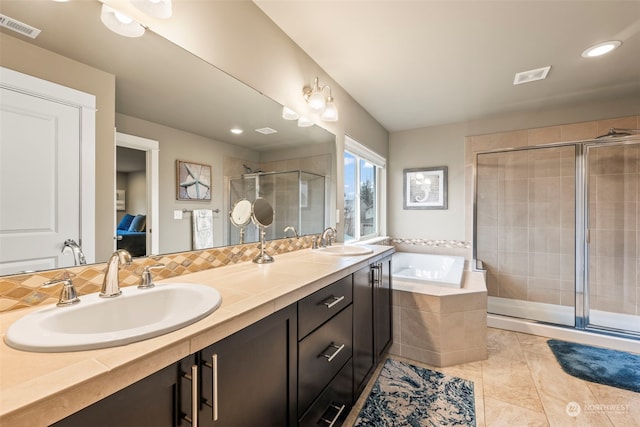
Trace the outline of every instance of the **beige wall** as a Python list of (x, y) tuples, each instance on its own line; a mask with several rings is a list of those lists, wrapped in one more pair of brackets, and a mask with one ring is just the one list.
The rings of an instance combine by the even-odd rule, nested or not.
[[(389, 202), (388, 207), (389, 216), (388, 231), (391, 236), (397, 238), (446, 239), (471, 241), (472, 231), (470, 227), (471, 213), (471, 195), (468, 190), (465, 197), (465, 180), (470, 181), (473, 173), (469, 164), (465, 165), (465, 136), (486, 134), (552, 126), (640, 114), (640, 105), (637, 98), (627, 98), (588, 103), (567, 107), (548, 109), (526, 113), (515, 112), (491, 118), (393, 133), (390, 136), (388, 183)], [(447, 165), (449, 169), (449, 209), (444, 211), (430, 210), (402, 210), (402, 170), (406, 168)], [(589, 139), (606, 132), (589, 134)], [(580, 139), (580, 136), (569, 136), (574, 140)], [(612, 122), (614, 126), (625, 127), (618, 124)]]
[(40, 48), (7, 35), (0, 33), (0, 65), (27, 74), (95, 95), (96, 99), (96, 194), (95, 201), (96, 245), (96, 260), (105, 260), (112, 251), (113, 243), (113, 230), (115, 205), (114, 170), (115, 161), (114, 132), (115, 90), (115, 76)]
[[(306, 111), (307, 107), (302, 96), (302, 87), (312, 84), (315, 77), (319, 77), (321, 84), (330, 84), (340, 117), (338, 122), (331, 123), (316, 121), (319, 125), (336, 135), (337, 152), (341, 153), (344, 148), (344, 134), (348, 135), (388, 159), (389, 133), (320, 67), (285, 34), (251, 1), (202, 1), (180, 2), (180, 7), (174, 7), (174, 13), (170, 21), (155, 20), (142, 14), (134, 8), (122, 9), (127, 6), (116, 0), (104, 0), (108, 4), (118, 3), (118, 7), (159, 34), (203, 59), (278, 102), (300, 112)], [(337, 194), (342, 194), (342, 183), (343, 169), (342, 162), (338, 162), (334, 184)], [(344, 201), (340, 196), (337, 200), (337, 207), (342, 213)]]
[[(259, 161), (259, 153), (233, 145), (136, 118), (116, 113), (116, 127), (119, 132), (159, 141), (159, 184), (160, 192), (159, 197), (160, 253), (166, 253), (191, 250), (191, 216), (187, 212), (181, 220), (173, 220), (173, 210), (201, 208), (220, 209), (220, 213), (214, 215), (214, 246), (223, 245), (227, 225), (226, 204), (224, 186), (224, 158), (235, 157), (255, 162)], [(208, 201), (176, 201), (176, 160), (185, 160), (210, 165), (212, 169), (212, 199)]]

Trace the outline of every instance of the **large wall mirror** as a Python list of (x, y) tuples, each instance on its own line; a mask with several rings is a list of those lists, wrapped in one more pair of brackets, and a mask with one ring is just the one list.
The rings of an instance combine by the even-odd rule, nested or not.
[[(111, 125), (118, 133), (157, 143), (156, 158), (157, 182), (150, 183), (151, 149), (135, 148), (136, 144), (109, 142), (108, 156), (96, 155), (96, 239), (95, 262), (104, 262), (117, 245), (116, 229), (126, 216), (155, 215), (158, 254), (188, 251), (193, 249), (193, 210), (212, 209), (213, 247), (237, 244), (237, 229), (230, 225), (229, 212), (236, 200), (267, 197), (277, 213), (268, 239), (285, 238), (284, 227), (293, 225), (302, 235), (321, 232), (336, 205), (335, 182), (336, 159), (335, 136), (318, 126), (298, 127), (297, 122), (282, 119), (282, 106), (220, 70), (149, 30), (140, 38), (126, 38), (111, 32), (100, 21), (101, 2), (96, 1), (66, 2), (27, 2), (19, 0), (3, 0), (0, 4), (0, 13), (39, 29), (41, 33), (33, 40), (2, 27), (0, 36), (6, 41), (29, 44), (115, 77), (115, 110)], [(179, 197), (180, 168), (189, 165), (192, 175), (208, 174), (209, 194), (200, 200), (194, 197)], [(23, 58), (34, 68), (49, 67), (45, 55), (39, 59)], [(0, 67), (10, 63), (7, 52), (0, 52)], [(67, 264), (62, 263), (55, 268), (73, 265), (74, 257), (70, 250)], [(149, 242), (139, 256), (152, 254)], [(113, 212), (103, 212), (101, 206), (113, 206)], [(96, 123), (97, 131), (104, 130), (106, 123)], [(232, 128), (243, 129), (241, 134), (230, 133)], [(150, 203), (154, 185), (156, 201)], [(109, 189), (106, 195), (101, 185)]]

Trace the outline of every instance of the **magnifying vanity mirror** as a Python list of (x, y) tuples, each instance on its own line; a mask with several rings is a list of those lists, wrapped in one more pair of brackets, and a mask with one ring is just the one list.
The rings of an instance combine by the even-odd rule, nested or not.
[(253, 201), (251, 218), (254, 224), (259, 228), (260, 240), (260, 254), (252, 262), (260, 264), (270, 263), (274, 261), (273, 257), (267, 254), (265, 250), (265, 229), (273, 224), (274, 216), (274, 212), (273, 208), (269, 202), (261, 197)]
[(238, 228), (240, 234), (239, 243), (244, 244), (245, 227), (248, 225), (252, 218), (252, 205), (250, 201), (246, 199), (243, 199), (236, 202), (233, 207), (229, 215), (230, 220), (231, 224)]
[[(112, 33), (100, 21), (101, 4), (98, 0), (75, 2), (27, 2), (20, 0), (1, 0), (0, 13), (41, 30), (37, 38), (32, 39), (5, 28), (0, 28), (0, 66), (95, 95), (97, 102), (95, 141), (95, 187), (89, 188), (96, 200), (88, 211), (93, 212), (95, 225), (94, 254), (87, 262), (105, 262), (116, 247), (116, 229), (125, 215), (146, 217), (145, 233), (157, 235), (159, 254), (192, 251), (192, 214), (181, 214), (202, 208), (226, 212), (238, 210), (238, 216), (213, 214), (213, 247), (237, 244), (234, 225), (245, 223), (244, 227), (254, 228), (247, 217), (250, 203), (261, 192), (245, 195), (254, 181), (263, 193), (273, 182), (280, 198), (270, 200), (278, 212), (296, 211), (301, 222), (308, 224), (311, 213), (317, 224), (301, 231), (300, 235), (321, 233), (336, 205), (336, 161), (335, 136), (318, 126), (300, 129), (295, 122), (282, 119), (282, 106), (196, 56), (148, 29), (142, 37), (131, 39)], [(177, 200), (176, 164), (178, 160), (211, 167), (211, 198), (207, 200)], [(145, 152), (140, 167), (128, 166), (113, 154), (114, 128), (121, 133), (158, 142), (158, 150)], [(25, 264), (16, 269), (3, 269), (0, 274), (14, 274), (22, 271), (71, 266), (75, 263), (72, 251), (67, 251), (53, 264), (32, 267)], [(266, 239), (284, 238), (283, 227), (271, 214), (271, 226)], [(158, 181), (151, 184), (147, 166), (153, 155), (157, 156)], [(159, 189), (155, 207), (147, 200), (151, 186)], [(243, 237), (244, 243), (256, 242), (265, 238), (254, 232)], [(73, 239), (83, 246), (78, 233), (62, 238), (55, 255), (59, 254), (65, 239)], [(289, 180), (297, 183), (283, 199), (281, 190), (287, 188)], [(230, 134), (230, 129), (236, 126), (245, 129), (241, 135)], [(105, 78), (96, 83), (86, 76), (99, 74)], [(263, 172), (259, 177), (247, 172), (245, 166)], [(254, 131), (266, 128), (277, 131), (265, 134)], [(249, 199), (239, 205), (235, 190), (240, 197)], [(149, 243), (144, 254), (153, 254)], [(259, 215), (256, 219), (265, 224), (266, 218)], [(0, 265), (6, 265), (6, 260), (0, 257)], [(155, 217), (157, 227), (150, 227)]]

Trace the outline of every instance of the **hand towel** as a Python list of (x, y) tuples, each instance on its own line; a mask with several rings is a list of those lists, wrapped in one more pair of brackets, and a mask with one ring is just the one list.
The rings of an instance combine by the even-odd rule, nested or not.
[(194, 209), (192, 213), (193, 234), (193, 250), (205, 249), (213, 247), (213, 211), (210, 209)]

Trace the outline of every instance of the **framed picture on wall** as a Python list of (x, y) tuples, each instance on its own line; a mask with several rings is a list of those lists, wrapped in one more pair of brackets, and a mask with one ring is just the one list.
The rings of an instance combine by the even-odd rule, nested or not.
[(447, 166), (440, 166), (438, 167), (431, 167), (407, 169), (403, 169), (403, 209), (447, 209)]
[(211, 200), (211, 166), (192, 162), (176, 160), (176, 172), (177, 182), (176, 186), (177, 192), (177, 200)]

